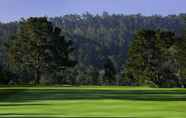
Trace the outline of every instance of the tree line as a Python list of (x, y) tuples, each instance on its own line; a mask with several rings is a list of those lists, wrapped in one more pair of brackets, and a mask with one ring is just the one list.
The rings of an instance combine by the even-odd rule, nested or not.
[(94, 85), (130, 85), (139, 86), (143, 85), (161, 87), (184, 87), (184, 66), (183, 49), (184, 35), (184, 19), (185, 15), (181, 14), (177, 16), (173, 15), (164, 17), (160, 16), (154, 16), (146, 17), (139, 14), (137, 15), (130, 15), (128, 16), (115, 14), (111, 15), (105, 12), (103, 15), (92, 15), (88, 13), (83, 15), (67, 15), (62, 17), (48, 18), (44, 17), (24, 19), (18, 22), (5, 24), (1, 23), (0, 25), (1, 53), (1, 74), (2, 78), (0, 81), (3, 84), (49, 84)]

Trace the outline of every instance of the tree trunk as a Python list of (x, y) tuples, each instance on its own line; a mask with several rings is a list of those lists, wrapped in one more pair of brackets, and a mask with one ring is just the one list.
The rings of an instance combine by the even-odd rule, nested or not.
[(40, 77), (40, 71), (37, 69), (36, 68), (35, 75), (35, 85), (39, 85), (40, 83), (40, 79), (41, 75)]

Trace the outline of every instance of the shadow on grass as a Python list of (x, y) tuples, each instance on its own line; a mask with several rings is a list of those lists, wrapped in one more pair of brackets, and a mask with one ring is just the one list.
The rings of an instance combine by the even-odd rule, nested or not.
[[(0, 117), (3, 118), (66, 118), (64, 117), (71, 118), (142, 118), (140, 117), (129, 117), (121, 116), (123, 117), (119, 116), (118, 117), (116, 116), (111, 116), (113, 117), (105, 116), (98, 116), (100, 117), (96, 116), (87, 116), (89, 117), (85, 116), (76, 117), (74, 116), (72, 117), (60, 115), (55, 115), (47, 114), (49, 115), (45, 114), (22, 114), (10, 113), (6, 113), (4, 114), (0, 114)], [(152, 117), (147, 117), (150, 118), (154, 118)]]
[(11, 106), (9, 107), (18, 106), (38, 106), (43, 105), (41, 106), (46, 105), (50, 105), (48, 104), (39, 104), (31, 103), (29, 104), (25, 103), (17, 104), (19, 103), (14, 104), (16, 103), (9, 104), (11, 103), (6, 104), (8, 103), (2, 103), (4, 104), (0, 104), (0, 108), (2, 106), (7, 106), (5, 107)]
[[(41, 117), (41, 116), (12, 117), (11, 115), (10, 117), (6, 117), (6, 116), (0, 118), (142, 118), (142, 117), (100, 117), (100, 116), (99, 117), (49, 117), (47, 116), (47, 117)], [(148, 118), (155, 118), (155, 117), (148, 117)], [(143, 117), (144, 118), (144, 117)], [(146, 117), (147, 118), (147, 117)], [(157, 118), (157, 117), (156, 117)]]
[[(29, 102), (33, 101), (50, 100), (94, 100), (109, 99), (128, 100), (134, 100), (153, 101), (186, 101), (186, 90), (106, 90), (86, 89), (33, 89), (29, 90), (25, 89), (9, 89), (7, 90), (0, 90), (0, 101), (3, 102)], [(1, 103), (0, 106), (2, 105)]]
[[(3, 116), (1, 117), (1, 115), (0, 116), (1, 118), (142, 118), (142, 117), (101, 117), (100, 115), (99, 117), (88, 117), (86, 116), (86, 117), (81, 116), (81, 117), (60, 117), (61, 116), (57, 117), (56, 116), (54, 117), (54, 116), (51, 116), (51, 117), (50, 116), (44, 116), (44, 117), (43, 116), (24, 116), (24, 117), (20, 117), (20, 116), (8, 116), (9, 117)], [(143, 117), (143, 118), (155, 118), (155, 117)], [(156, 118), (157, 118), (157, 117)]]

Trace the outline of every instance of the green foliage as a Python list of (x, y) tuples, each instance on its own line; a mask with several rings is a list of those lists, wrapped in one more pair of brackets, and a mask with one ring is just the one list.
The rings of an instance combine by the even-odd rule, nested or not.
[[(180, 48), (179, 43), (175, 45), (174, 36), (173, 32), (180, 37), (183, 33), (185, 25), (184, 20), (185, 14), (165, 16), (166, 17), (158, 16), (143, 16), (139, 14), (135, 15), (110, 14), (105, 12), (101, 15), (93, 15), (89, 13), (81, 15), (73, 14), (75, 15), (66, 15), (62, 17), (57, 17), (48, 19), (36, 19), (32, 18), (33, 22), (30, 19), (19, 22), (8, 23), (6, 24), (0, 23), (0, 63), (11, 71), (14, 70), (19, 77), (19, 79), (15, 81), (21, 83), (29, 82), (34, 78), (41, 78), (34, 81), (39, 80), (44, 83), (77, 84), (96, 84), (100, 85), (109, 84), (132, 85), (145, 85), (151, 84), (152, 86), (157, 85), (163, 87), (171, 87), (179, 85), (182, 83), (184, 72), (184, 67), (180, 68), (181, 60), (179, 64), (175, 53), (180, 53), (177, 48)], [(139, 41), (131, 40), (138, 38), (134, 36), (135, 32), (142, 29), (151, 29), (148, 33), (143, 33), (138, 37)], [(77, 67), (68, 69), (66, 71), (66, 66), (71, 66), (75, 64), (71, 61), (71, 57), (78, 62)], [(114, 65), (114, 71), (109, 71), (105, 67), (105, 65)], [(7, 53), (4, 46), (4, 42), (8, 42), (8, 46), (12, 48)], [(121, 76), (123, 72), (123, 66), (125, 70), (125, 78), (134, 78), (132, 79), (127, 79), (123, 80)], [(106, 64), (107, 63), (106, 57), (111, 57), (112, 64)], [(137, 49), (128, 49), (131, 43)], [(126, 65), (128, 58), (128, 51), (129, 53), (129, 62), (135, 61), (134, 62)], [(145, 37), (142, 44), (140, 43), (141, 37)], [(37, 54), (41, 55), (39, 61), (37, 61)], [(18, 51), (22, 53), (16, 54), (15, 51)], [(39, 65), (38, 69), (33, 65)], [(164, 31), (157, 31), (157, 29), (161, 29)], [(14, 57), (11, 53), (18, 55)], [(60, 36), (61, 32), (65, 37)], [(22, 56), (23, 53), (28, 56)], [(73, 56), (64, 56), (69, 54)], [(60, 27), (56, 29), (54, 26)], [(40, 45), (37, 48), (36, 44)], [(13, 40), (6, 40), (11, 38)], [(131, 55), (134, 53), (138, 55)], [(31, 54), (36, 56), (30, 56)], [(168, 30), (172, 32), (167, 32)]]
[(20, 24), (20, 26), (16, 34), (9, 42), (7, 46), (9, 60), (11, 65), (13, 65), (18, 71), (22, 71), (33, 72), (35, 76), (35, 84), (39, 84), (41, 76), (47, 73), (48, 72), (55, 72), (62, 69), (65, 69), (65, 67), (73, 66), (75, 64), (71, 59), (70, 61), (69, 55), (73, 50), (74, 49), (70, 47), (72, 43), (73, 42), (65, 40), (63, 36), (60, 36), (61, 30), (61, 29), (53, 27), (52, 23), (47, 20), (45, 17), (37, 18), (32, 17), (34, 18), (30, 18), (27, 20), (23, 20)]
[(176, 58), (179, 64), (178, 67), (179, 67), (179, 71), (178, 75), (179, 75), (181, 79), (182, 77), (182, 82), (183, 86), (186, 86), (186, 39), (185, 36), (182, 40), (181, 38), (177, 44), (176, 50), (177, 48)]
[(111, 85), (116, 84), (116, 71), (113, 61), (109, 58), (108, 57), (105, 61), (104, 67), (105, 75), (104, 73), (104, 78), (105, 84), (108, 84), (106, 85), (110, 84)]
[(180, 86), (180, 82), (179, 78), (177, 74), (178, 72), (178, 68), (177, 66), (178, 64), (175, 57), (176, 53), (175, 43), (177, 40), (174, 33), (163, 31), (157, 30), (159, 31), (147, 30), (142, 30), (138, 32), (137, 32), (135, 36), (134, 40), (130, 48), (129, 47), (128, 62), (125, 71), (125, 80), (134, 85), (142, 85), (151, 82), (161, 87), (176, 87)]
[(74, 55), (78, 62), (85, 66), (93, 66), (99, 70), (102, 70), (104, 67), (104, 57), (112, 57), (112, 59), (115, 63), (116, 69), (118, 74), (122, 69), (123, 64), (125, 64), (127, 60), (128, 50), (129, 45), (134, 37), (135, 32), (142, 29), (150, 29), (154, 30), (159, 29), (163, 29), (168, 30), (174, 32), (179, 35), (183, 33), (184, 25), (184, 21), (182, 17), (184, 14), (176, 16), (175, 15), (163, 17), (161, 16), (152, 16), (146, 17), (139, 14), (135, 15), (110, 14), (105, 12), (104, 14), (95, 16), (89, 13), (81, 15), (73, 14), (75, 15), (67, 15), (60, 17), (51, 18), (51, 20), (54, 24), (62, 29), (66, 38), (69, 38), (73, 40), (75, 49), (74, 51)]

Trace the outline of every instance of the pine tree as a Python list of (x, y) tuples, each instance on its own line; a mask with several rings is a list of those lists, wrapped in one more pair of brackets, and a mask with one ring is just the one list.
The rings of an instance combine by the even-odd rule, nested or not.
[(40, 79), (42, 75), (48, 72), (54, 72), (61, 69), (65, 69), (65, 67), (72, 66), (75, 64), (71, 59), (70, 61), (69, 55), (73, 50), (73, 48), (71, 48), (72, 42), (70, 41), (65, 40), (63, 36), (60, 35), (61, 30), (58, 28), (53, 27), (52, 23), (48, 21), (46, 17), (32, 17), (27, 20), (23, 20), (20, 24), (20, 27), (15, 36), (9, 41), (8, 48), (8, 56), (11, 64), (20, 70), (27, 70), (33, 73), (34, 75), (34, 80), (35, 84), (39, 84), (40, 83)]

